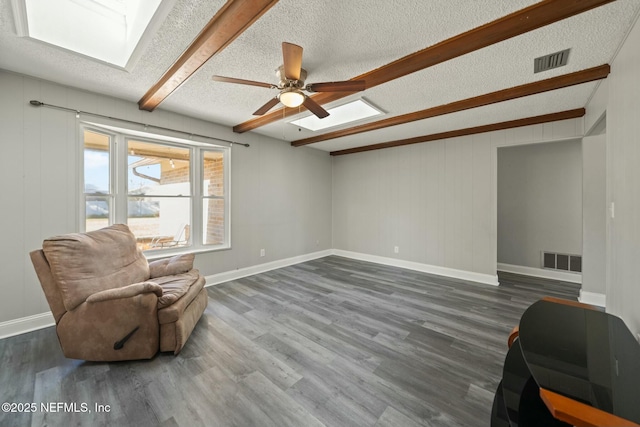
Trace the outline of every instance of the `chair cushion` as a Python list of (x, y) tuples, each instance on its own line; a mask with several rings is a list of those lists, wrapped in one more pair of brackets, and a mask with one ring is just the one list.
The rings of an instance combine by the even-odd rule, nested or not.
[(196, 280), (191, 285), (183, 296), (175, 301), (173, 304), (166, 306), (162, 309), (158, 308), (158, 318), (160, 325), (178, 321), (181, 317), (186, 309), (203, 289), (204, 288), (205, 280), (203, 276), (199, 275), (198, 270), (193, 270), (196, 274)]
[(136, 238), (125, 224), (117, 224), (103, 229), (86, 233), (76, 233), (53, 237), (45, 240), (43, 244), (43, 250), (50, 266), (52, 275), (58, 285), (66, 311), (71, 311), (83, 302), (91, 295), (102, 290), (117, 288), (139, 282), (146, 281), (149, 277), (149, 267), (146, 259), (136, 244)]
[(182, 274), (159, 277), (153, 279), (154, 282), (161, 286), (163, 290), (163, 294), (158, 300), (158, 308), (159, 310), (172, 304), (185, 295), (191, 286), (195, 283), (199, 276), (198, 270), (192, 270)]
[(154, 278), (185, 273), (189, 271), (193, 268), (193, 263), (196, 255), (192, 253), (188, 254), (177, 255), (171, 258), (169, 258), (153, 261), (149, 263), (150, 273), (150, 278)]

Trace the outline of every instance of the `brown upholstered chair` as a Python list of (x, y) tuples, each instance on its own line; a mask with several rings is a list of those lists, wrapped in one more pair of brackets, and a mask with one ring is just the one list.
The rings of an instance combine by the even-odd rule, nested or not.
[(149, 263), (136, 245), (136, 239), (126, 225), (118, 224), (96, 231), (58, 236), (44, 240), (42, 249), (31, 252), (30, 256), (56, 322), (56, 330), (64, 355), (69, 358), (93, 361), (114, 361), (152, 358), (158, 351), (179, 353), (205, 309), (208, 301), (204, 278), (193, 267), (194, 254), (182, 255)]

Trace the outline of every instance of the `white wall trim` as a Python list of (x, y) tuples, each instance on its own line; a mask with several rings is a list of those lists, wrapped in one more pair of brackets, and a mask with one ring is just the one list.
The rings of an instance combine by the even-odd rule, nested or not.
[[(262, 264), (208, 276), (206, 276), (206, 286), (210, 286), (248, 276), (320, 258), (332, 255), (333, 250), (328, 250), (320, 251)], [(39, 314), (11, 320), (0, 323), (0, 339), (18, 335), (55, 325), (55, 320), (51, 312), (47, 312)]]
[(300, 263), (332, 255), (334, 250), (329, 249), (325, 250), (306, 254), (256, 265), (206, 276), (206, 287), (215, 285), (245, 277)]
[(220, 273), (212, 275), (206, 277), (206, 286), (211, 286), (292, 265), (328, 256), (333, 255), (385, 265), (393, 266), (438, 275), (496, 286), (499, 286), (497, 275), (491, 275), (414, 262), (410, 261), (336, 249), (330, 249), (321, 251), (244, 268)]
[(579, 273), (567, 272), (522, 266), (501, 263), (497, 263), (497, 270), (505, 272), (530, 276), (550, 279), (582, 284), (582, 275)]
[(499, 286), (497, 275), (491, 275), (450, 268), (420, 263), (398, 259), (379, 256), (336, 249), (333, 249), (333, 255), (359, 260), (397, 267), (443, 276), (496, 286)]
[(25, 317), (7, 321), (0, 323), (0, 339), (22, 334), (55, 325), (55, 320), (51, 312), (46, 312), (39, 314)]
[[(205, 277), (207, 287), (249, 276), (332, 255), (397, 267), (464, 280), (495, 286), (499, 285), (497, 276), (408, 261), (348, 251), (333, 249), (329, 249), (284, 259), (211, 275)], [(56, 325), (51, 311), (39, 314), (16, 319), (0, 323), (0, 339), (5, 338)]]
[(582, 303), (600, 306), (601, 307), (606, 307), (606, 295), (604, 294), (592, 292), (585, 291), (581, 289), (578, 300)]

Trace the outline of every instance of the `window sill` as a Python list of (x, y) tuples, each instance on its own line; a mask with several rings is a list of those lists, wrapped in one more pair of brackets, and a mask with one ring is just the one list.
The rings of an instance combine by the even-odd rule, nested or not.
[(214, 248), (208, 248), (202, 247), (194, 249), (192, 246), (188, 246), (182, 247), (178, 249), (164, 250), (149, 250), (142, 252), (148, 261), (172, 257), (177, 255), (190, 254), (196, 254), (229, 250), (232, 249), (230, 245), (226, 246), (218, 246)]

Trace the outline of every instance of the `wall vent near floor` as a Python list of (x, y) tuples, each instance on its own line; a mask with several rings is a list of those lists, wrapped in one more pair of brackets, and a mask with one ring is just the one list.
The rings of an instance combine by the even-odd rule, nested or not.
[(567, 49), (562, 51), (540, 57), (534, 59), (534, 73), (537, 73), (564, 66), (567, 64), (569, 55), (570, 49)]
[(582, 272), (582, 259), (581, 255), (565, 254), (542, 251), (542, 268), (574, 272)]

